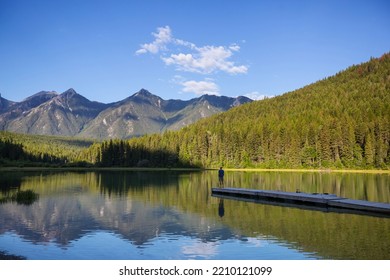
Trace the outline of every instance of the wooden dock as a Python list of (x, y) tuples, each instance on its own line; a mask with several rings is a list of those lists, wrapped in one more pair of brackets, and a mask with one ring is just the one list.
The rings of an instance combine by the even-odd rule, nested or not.
[(279, 205), (288, 204), (288, 206), (297, 205), (303, 205), (319, 207), (329, 209), (344, 209), (350, 212), (349, 210), (356, 211), (363, 213), (375, 213), (390, 217), (390, 204), (387, 203), (373, 202), (361, 200), (355, 200), (341, 197), (331, 194), (313, 194), (301, 192), (292, 192), (274, 191), (238, 188), (212, 188), (212, 195), (214, 196), (226, 198), (240, 198), (245, 200), (249, 199), (255, 201), (273, 202), (271, 204), (277, 203)]

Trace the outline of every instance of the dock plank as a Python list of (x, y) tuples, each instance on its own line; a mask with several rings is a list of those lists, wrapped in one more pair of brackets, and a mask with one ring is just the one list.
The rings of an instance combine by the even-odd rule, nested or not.
[(285, 202), (320, 206), (325, 207), (348, 209), (380, 213), (390, 215), (390, 204), (377, 202), (373, 202), (361, 200), (355, 200), (337, 196), (332, 194), (313, 194), (301, 192), (293, 192), (275, 191), (239, 188), (212, 188), (212, 194), (217, 195), (221, 195), (227, 197), (237, 197), (248, 198), (258, 200), (277, 201), (282, 203)]

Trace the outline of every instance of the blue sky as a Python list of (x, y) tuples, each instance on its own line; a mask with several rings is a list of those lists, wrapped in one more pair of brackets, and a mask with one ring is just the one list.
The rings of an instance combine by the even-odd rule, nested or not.
[(0, 92), (5, 99), (19, 101), (42, 90), (54, 90), (60, 93), (70, 88), (92, 100), (108, 103), (121, 100), (144, 88), (165, 99), (190, 99), (205, 93), (232, 96), (246, 95), (254, 97), (273, 96), (294, 90), (334, 74), (352, 65), (361, 63), (390, 51), (390, 1), (369, 0), (365, 1), (243, 1), (211, 0), (181, 1), (177, 0), (155, 1), (150, 0), (136, 1), (81, 1), (0, 0)]

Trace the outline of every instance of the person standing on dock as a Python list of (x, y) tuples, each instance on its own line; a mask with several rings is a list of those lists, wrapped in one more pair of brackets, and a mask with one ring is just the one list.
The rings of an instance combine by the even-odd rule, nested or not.
[(218, 170), (219, 186), (222, 187), (224, 186), (224, 171), (222, 167), (221, 166), (219, 170)]

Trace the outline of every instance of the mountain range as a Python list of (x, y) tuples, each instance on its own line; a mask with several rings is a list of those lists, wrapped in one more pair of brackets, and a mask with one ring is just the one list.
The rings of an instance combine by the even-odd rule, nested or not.
[(253, 101), (250, 99), (242, 96), (235, 98), (220, 96), (205, 95), (187, 101), (179, 100), (165, 100), (143, 89), (123, 100), (117, 102), (106, 104), (89, 100), (81, 95), (72, 88), (60, 94), (53, 91), (41, 91), (20, 102), (14, 102), (0, 97), (0, 130), (29, 134), (72, 136), (99, 139), (119, 138), (123, 139), (151, 133), (158, 133), (168, 130), (177, 130), (198, 120), (220, 112), (226, 111), (233, 107)]

